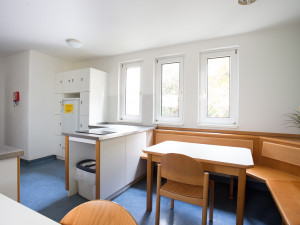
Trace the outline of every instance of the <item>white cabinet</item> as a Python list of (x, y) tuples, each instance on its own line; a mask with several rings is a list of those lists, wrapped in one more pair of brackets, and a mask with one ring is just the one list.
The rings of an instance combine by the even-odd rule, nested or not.
[(100, 143), (100, 199), (106, 199), (111, 195), (118, 191), (125, 186), (125, 137), (118, 138), (102, 141)]
[(62, 125), (62, 120), (61, 115), (54, 115), (54, 121), (53, 126), (54, 134), (57, 135), (61, 135)]
[(84, 115), (88, 116), (89, 115), (90, 97), (90, 92), (81, 92), (80, 95), (80, 115)]
[(126, 136), (126, 185), (130, 183), (144, 174), (145, 174), (146, 162), (147, 161), (139, 159), (141, 154), (142, 154), (142, 150), (146, 148), (146, 132), (142, 132), (144, 133), (140, 133), (132, 135)]
[[(62, 111), (61, 107), (63, 98), (69, 98), (80, 97), (80, 113), (79, 130), (87, 130), (89, 125), (90, 125), (102, 122), (107, 122), (108, 99), (107, 92), (107, 73), (95, 69), (89, 68), (64, 72), (56, 74), (55, 83), (54, 106), (54, 135), (61, 135), (61, 117)], [(55, 150), (58, 154), (62, 150), (57, 149)], [(63, 156), (62, 154), (57, 156)]]
[(55, 115), (60, 114), (58, 115), (62, 114), (62, 104), (63, 94), (54, 94), (54, 114), (57, 114)]
[(90, 71), (91, 73), (90, 69), (82, 69), (82, 71), (81, 69), (79, 73), (80, 79), (80, 92), (86, 92), (90, 91), (90, 79), (91, 81), (90, 76), (91, 78)]
[(88, 125), (89, 127), (89, 116), (80, 116), (80, 120), (79, 127), (80, 130), (85, 130), (89, 129)]
[[(0, 160), (0, 176), (1, 180), (0, 185), (0, 193), (5, 195), (10, 198), (16, 200), (14, 201), (18, 201), (18, 168), (17, 170), (18, 166), (19, 161), (18, 161), (17, 157), (13, 157), (8, 159)], [(1, 213), (2, 215), (2, 211), (1, 209)]]
[(63, 73), (63, 93), (72, 93), (79, 92), (80, 88), (80, 82), (79, 71), (71, 71)]
[(65, 140), (64, 136), (60, 135), (54, 135), (54, 147), (56, 151), (55, 154), (59, 157), (64, 157), (65, 155)]

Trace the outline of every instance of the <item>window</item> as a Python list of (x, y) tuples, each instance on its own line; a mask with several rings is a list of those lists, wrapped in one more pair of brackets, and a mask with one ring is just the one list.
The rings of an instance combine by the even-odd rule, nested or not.
[(141, 69), (142, 61), (137, 61), (135, 62), (125, 63), (121, 64), (120, 81), (119, 109), (119, 120), (132, 121), (141, 122), (141, 102), (142, 104), (141, 95), (141, 91), (140, 89), (141, 85), (141, 81), (142, 67)]
[(175, 57), (162, 58), (156, 59), (155, 89), (154, 102), (154, 123), (172, 123), (177, 124), (183, 122), (183, 56), (173, 56)]
[(217, 126), (221, 125), (228, 126), (237, 127), (238, 117), (238, 55), (237, 48), (229, 48), (220, 50), (201, 52), (200, 55), (200, 74), (199, 85), (200, 89), (199, 104), (199, 125), (213, 125)]

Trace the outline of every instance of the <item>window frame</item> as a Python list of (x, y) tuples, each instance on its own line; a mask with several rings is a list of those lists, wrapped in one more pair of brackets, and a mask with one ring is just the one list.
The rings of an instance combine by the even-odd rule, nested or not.
[[(198, 103), (198, 126), (212, 127), (222, 127), (224, 126), (232, 128), (238, 128), (238, 113), (239, 91), (239, 55), (238, 46), (234, 46), (232, 47), (203, 51), (200, 52), (199, 57), (199, 66)], [(230, 109), (229, 118), (209, 118), (207, 115), (207, 88), (207, 60), (211, 58), (216, 58), (227, 57), (230, 56), (230, 61), (229, 96), (229, 105)]]
[[(154, 90), (153, 119), (153, 123), (156, 124), (182, 125), (183, 125), (183, 108), (184, 102), (183, 104), (184, 96), (184, 57), (183, 53), (178, 55), (174, 55), (170, 56), (159, 57), (155, 59), (155, 65), (154, 86)], [(179, 116), (177, 117), (170, 117), (162, 116), (161, 113), (161, 104), (162, 98), (161, 94), (162, 82), (162, 65), (165, 64), (170, 64), (173, 63), (179, 63), (179, 103), (178, 108), (179, 106)]]
[[(119, 98), (118, 117), (118, 121), (123, 122), (132, 122), (141, 123), (142, 119), (142, 86), (143, 70), (142, 66), (143, 62), (142, 60), (134, 60), (136, 61), (124, 62), (120, 63), (119, 88)], [(126, 115), (126, 89), (127, 73), (127, 69), (130, 68), (135, 68), (137, 67), (141, 68), (140, 69), (140, 82), (139, 107), (139, 115)]]

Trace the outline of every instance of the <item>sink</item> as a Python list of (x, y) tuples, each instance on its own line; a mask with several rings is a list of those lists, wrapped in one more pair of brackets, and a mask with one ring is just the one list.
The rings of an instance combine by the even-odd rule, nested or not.
[(91, 129), (85, 130), (75, 131), (78, 133), (93, 134), (100, 135), (104, 135), (116, 133), (116, 132), (109, 131), (105, 131), (102, 129), (96, 128), (98, 129)]

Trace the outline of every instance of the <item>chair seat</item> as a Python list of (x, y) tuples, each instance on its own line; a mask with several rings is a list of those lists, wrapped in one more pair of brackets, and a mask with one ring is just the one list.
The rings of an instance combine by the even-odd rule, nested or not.
[(163, 190), (176, 194), (188, 197), (196, 198), (201, 199), (203, 198), (203, 187), (193, 185), (185, 184), (177, 182), (170, 180), (169, 180), (160, 188)]

